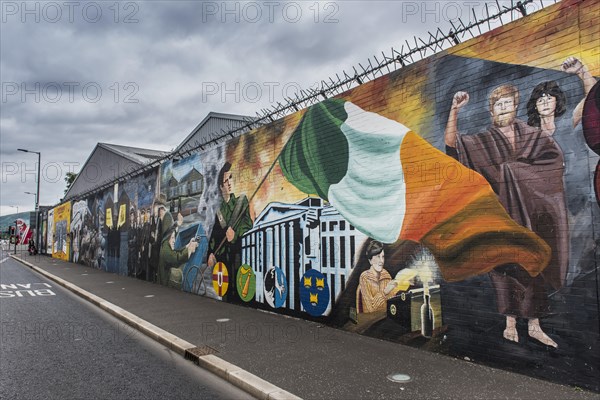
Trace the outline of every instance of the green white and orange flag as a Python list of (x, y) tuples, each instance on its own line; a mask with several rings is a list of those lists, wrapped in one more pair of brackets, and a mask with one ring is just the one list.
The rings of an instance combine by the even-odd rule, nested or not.
[(445, 280), (456, 281), (487, 272), (498, 266), (509, 263), (519, 263), (534, 277), (545, 268), (550, 258), (550, 248), (539, 236), (511, 219), (484, 178), (435, 148), (401, 123), (362, 109), (350, 102), (338, 99), (329, 99), (309, 108), (280, 155), (279, 162), (286, 179), (300, 190), (308, 194), (316, 194), (334, 206), (344, 218), (362, 232), (372, 238), (388, 244), (401, 240), (410, 240), (422, 243), (433, 253)]

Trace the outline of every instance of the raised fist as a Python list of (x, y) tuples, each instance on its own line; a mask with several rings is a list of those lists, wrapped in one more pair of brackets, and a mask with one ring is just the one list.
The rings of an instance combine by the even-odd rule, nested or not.
[(584, 66), (583, 65), (581, 61), (574, 57), (569, 57), (562, 63), (561, 68), (564, 72), (570, 73), (574, 73), (575, 74), (580, 72)]
[(452, 108), (460, 109), (461, 108), (466, 105), (469, 101), (469, 96), (467, 92), (460, 91), (456, 93), (455, 94), (452, 101)]

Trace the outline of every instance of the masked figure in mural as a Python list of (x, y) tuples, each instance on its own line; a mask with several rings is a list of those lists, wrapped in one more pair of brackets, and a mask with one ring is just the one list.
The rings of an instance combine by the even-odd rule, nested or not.
[(137, 217), (135, 208), (131, 206), (129, 216), (128, 243), (128, 275), (134, 277), (139, 275), (140, 266), (139, 248), (140, 236), (140, 231)]
[(81, 239), (81, 232), (82, 228), (78, 227), (75, 231), (72, 232), (73, 236), (72, 251), (73, 257), (72, 262), (75, 263), (79, 263), (81, 243), (80, 245)]
[(504, 338), (515, 342), (519, 340), (516, 324), (516, 317), (527, 319), (529, 336), (549, 346), (557, 347), (556, 343), (541, 329), (539, 319), (549, 310), (545, 284), (557, 289), (563, 285), (568, 265), (568, 241), (567, 218), (563, 181), (564, 165), (563, 152), (552, 137), (540, 129), (528, 125), (516, 118), (519, 99), (518, 89), (511, 85), (502, 85), (493, 90), (488, 101), (493, 123), (487, 131), (473, 135), (459, 134), (457, 127), (458, 111), (470, 101), (467, 92), (459, 92), (454, 95), (445, 134), (447, 153), (486, 178), (506, 210), (513, 220), (530, 229), (546, 241), (552, 252), (550, 263), (538, 276), (531, 276), (518, 264), (504, 264), (490, 272), (491, 282), (495, 289), (498, 311), (506, 317), (506, 327), (503, 333)]
[(160, 258), (158, 266), (158, 283), (162, 285), (168, 285), (170, 277), (174, 272), (173, 270), (177, 269), (189, 259), (198, 247), (198, 243), (193, 239), (184, 247), (180, 249), (175, 249), (176, 233), (176, 225), (173, 225), (165, 232), (161, 246)]
[(88, 223), (85, 219), (82, 227), (80, 235), (79, 258), (77, 262), (82, 264), (87, 265), (88, 259), (87, 260), (88, 255), (88, 251), (90, 244), (91, 238), (89, 232)]
[(96, 215), (96, 224), (93, 230), (91, 261), (92, 268), (100, 269), (105, 268), (106, 261), (105, 260), (106, 242), (107, 228), (105, 224), (105, 215), (102, 207), (99, 204)]
[(80, 257), (78, 262), (88, 266), (90, 266), (90, 250), (92, 245), (91, 240), (92, 242), (92, 226), (89, 220), (87, 218), (84, 222), (82, 229), (81, 236)]
[(66, 253), (66, 222), (60, 221), (56, 223), (56, 240), (55, 238), (56, 247), (55, 252), (61, 252)]
[(208, 265), (211, 269), (218, 262), (222, 262), (226, 265), (229, 276), (234, 278), (230, 280), (230, 286), (226, 295), (228, 301), (238, 301), (239, 297), (235, 284), (235, 278), (237, 275), (237, 270), (241, 264), (241, 236), (252, 228), (253, 222), (250, 214), (248, 198), (245, 195), (235, 196), (234, 191), (233, 175), (231, 169), (231, 164), (227, 161), (219, 172), (218, 179), (219, 185), (223, 199), (222, 203), (216, 214), (215, 221), (209, 242), (209, 248)]
[(384, 268), (385, 255), (383, 245), (380, 241), (372, 240), (367, 247), (366, 253), (370, 268), (362, 273), (360, 277), (357, 293), (357, 308), (358, 312), (369, 313), (386, 309), (386, 301), (394, 295), (393, 290), (396, 285), (391, 276)]

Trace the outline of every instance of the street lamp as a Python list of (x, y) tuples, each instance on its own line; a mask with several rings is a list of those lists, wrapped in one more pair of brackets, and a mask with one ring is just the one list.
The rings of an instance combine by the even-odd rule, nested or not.
[(19, 208), (20, 207), (11, 205), (8, 207), (16, 208), (17, 210), (17, 215), (19, 212)]
[(39, 152), (29, 150), (25, 149), (17, 149), (18, 151), (30, 153), (34, 153), (38, 155), (38, 165), (37, 178), (37, 182), (36, 201), (35, 206), (36, 214), (39, 208), (39, 202), (40, 182), (40, 177), (41, 157), (41, 153)]
[(36, 241), (38, 241), (40, 232), (39, 227), (39, 205), (40, 183), (40, 179), (41, 157), (41, 152), (33, 151), (25, 149), (16, 149), (19, 151), (29, 153), (33, 153), (37, 154), (38, 158), (37, 182), (36, 199), (35, 203), (36, 223), (35, 231), (36, 233)]

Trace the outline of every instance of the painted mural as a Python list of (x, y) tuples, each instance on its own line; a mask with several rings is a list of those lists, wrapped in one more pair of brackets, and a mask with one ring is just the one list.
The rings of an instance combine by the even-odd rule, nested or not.
[(153, 211), (158, 174), (154, 171), (114, 186), (87, 199), (73, 202), (73, 220), (71, 226), (73, 241), (72, 261), (94, 268), (151, 281), (155, 281), (155, 268), (151, 261), (153, 256), (152, 251), (155, 236), (154, 227), (157, 213)]
[(43, 212), (41, 218), (41, 235), (36, 238), (37, 241), (40, 237), (44, 239), (42, 241), (41, 239), (39, 246), (40, 246), (39, 251), (40, 254), (47, 254), (47, 241), (46, 239), (48, 235), (48, 216), (47, 212)]
[(49, 209), (47, 215), (47, 222), (46, 243), (46, 250), (47, 254), (52, 255), (52, 246), (54, 234), (54, 209)]
[(15, 220), (16, 224), (16, 229), (18, 240), (18, 244), (28, 244), (30, 240), (33, 236), (33, 232), (30, 228), (27, 221), (21, 218), (18, 218)]
[[(360, 86), (243, 135), (185, 157), (175, 157), (163, 163), (159, 170), (116, 184), (109, 189), (73, 203), (71, 227), (73, 244), (70, 256), (74, 262), (233, 303), (311, 319), (355, 332), (444, 353), (471, 359), (597, 390), (600, 377), (597, 235), (599, 231), (599, 86), (600, 64), (596, 47), (580, 43), (577, 8), (558, 5), (515, 30), (500, 29)], [(538, 27), (566, 24), (571, 26), (561, 43), (536, 55), (517, 46), (490, 51), (499, 36), (512, 43), (523, 38), (526, 29), (539, 36)], [(48, 229), (61, 235), (63, 217), (56, 211), (48, 216)]]
[(158, 217), (156, 229), (156, 249), (157, 253), (156, 276), (156, 281), (161, 284), (197, 293), (207, 294), (208, 287), (204, 280), (207, 276), (206, 254), (208, 243), (204, 218), (200, 218), (201, 213), (206, 211), (201, 208), (200, 200), (206, 189), (205, 171), (199, 154), (195, 154), (185, 159), (179, 160), (169, 160), (161, 166), (159, 195), (155, 200), (154, 204), (158, 211)]
[(52, 249), (52, 257), (68, 261), (71, 246), (70, 239), (71, 204), (71, 202), (68, 202), (54, 208), (53, 211)]

